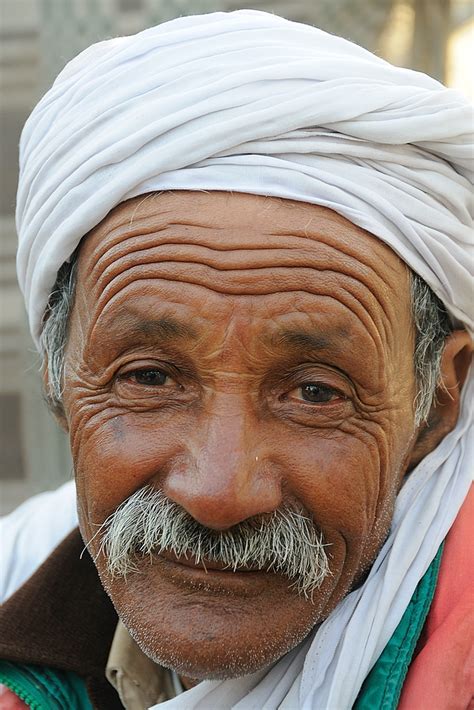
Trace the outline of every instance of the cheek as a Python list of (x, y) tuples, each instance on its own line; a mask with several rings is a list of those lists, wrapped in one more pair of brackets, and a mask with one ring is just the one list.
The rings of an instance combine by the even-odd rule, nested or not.
[(349, 581), (360, 573), (374, 557), (382, 544), (389, 528), (396, 491), (396, 480), (395, 471), (399, 469), (393, 456), (389, 454), (391, 448), (386, 432), (374, 426), (370, 433), (361, 429), (351, 433), (339, 431), (324, 435), (318, 432), (302, 441), (287, 441), (289, 454), (285, 458), (285, 466), (292, 492), (311, 513), (330, 545), (328, 550), (332, 558), (333, 572), (341, 575)]
[(154, 480), (158, 481), (166, 472), (168, 465), (180, 456), (179, 442), (183, 440), (183, 426), (177, 421), (168, 422), (158, 421), (152, 415), (144, 413), (138, 415), (96, 405), (76, 407), (71, 422), (71, 441), (79, 502), (81, 529), (89, 537), (106, 518), (127, 498), (138, 489)]

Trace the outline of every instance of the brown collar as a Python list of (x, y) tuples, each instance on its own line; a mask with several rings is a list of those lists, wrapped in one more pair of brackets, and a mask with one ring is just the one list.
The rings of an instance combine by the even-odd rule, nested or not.
[(103, 589), (90, 555), (86, 552), (81, 556), (84, 546), (79, 530), (75, 528), (42, 565), (0, 609), (0, 658), (15, 662), (48, 666), (57, 669), (74, 672), (85, 679), (91, 701), (97, 710), (118, 710), (122, 706), (115, 691), (105, 678), (105, 667), (118, 619), (114, 607)]

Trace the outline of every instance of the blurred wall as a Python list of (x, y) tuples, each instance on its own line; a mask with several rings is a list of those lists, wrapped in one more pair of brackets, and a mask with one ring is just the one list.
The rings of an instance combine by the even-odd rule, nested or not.
[(49, 415), (42, 400), (38, 357), (29, 336), (14, 268), (16, 241), (14, 211), (17, 176), (17, 149), (21, 128), (30, 110), (68, 60), (91, 43), (116, 35), (133, 33), (146, 27), (179, 16), (219, 10), (233, 10), (244, 6), (274, 12), (294, 20), (310, 23), (359, 43), (393, 62), (423, 70), (441, 79), (447, 79), (464, 87), (466, 55), (472, 45), (468, 36), (473, 27), (471, 2), (463, 0), (264, 0), (249, 3), (231, 0), (0, 0), (0, 355), (0, 445), (2, 453), (0, 468), (0, 512), (7, 512), (32, 493), (53, 488), (73, 474), (66, 438)]

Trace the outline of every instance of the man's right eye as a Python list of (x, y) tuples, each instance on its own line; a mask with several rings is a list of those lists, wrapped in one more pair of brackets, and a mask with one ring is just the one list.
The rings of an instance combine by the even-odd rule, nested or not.
[(115, 376), (115, 392), (119, 399), (141, 402), (149, 402), (155, 405), (183, 401), (183, 397), (186, 397), (186, 389), (179, 381), (179, 373), (170, 373), (168, 368), (146, 364), (130, 363), (127, 370), (126, 367)]

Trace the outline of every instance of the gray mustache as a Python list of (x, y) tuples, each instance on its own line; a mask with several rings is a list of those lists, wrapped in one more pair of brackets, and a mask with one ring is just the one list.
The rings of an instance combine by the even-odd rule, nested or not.
[(206, 561), (218, 563), (233, 571), (242, 568), (278, 573), (288, 578), (294, 588), (304, 597), (309, 598), (331, 572), (323, 538), (311, 519), (302, 512), (287, 506), (266, 515), (249, 519), (224, 531), (216, 531), (203, 526), (177, 504), (169, 499), (160, 491), (146, 485), (136, 492), (120, 505), (101, 527), (102, 536), (99, 554), (104, 553), (109, 574), (115, 577), (123, 577), (137, 570), (137, 557), (158, 555), (166, 550), (177, 556), (193, 557), (197, 563), (205, 565)]

